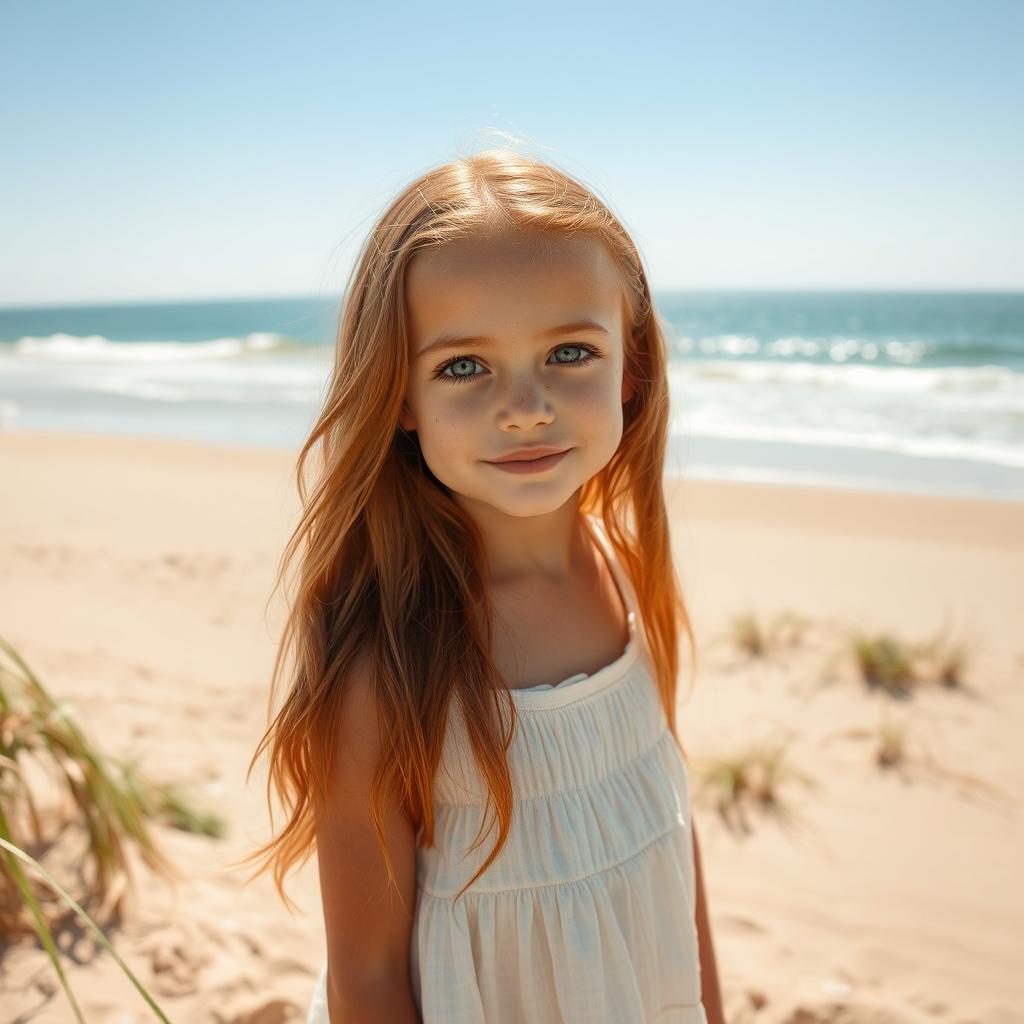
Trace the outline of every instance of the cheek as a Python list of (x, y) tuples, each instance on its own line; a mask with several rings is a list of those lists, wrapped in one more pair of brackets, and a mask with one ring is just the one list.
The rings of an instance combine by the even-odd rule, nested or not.
[(617, 450), (621, 442), (624, 420), (621, 399), (621, 384), (613, 379), (607, 379), (595, 388), (580, 412), (582, 431), (588, 439), (591, 457), (596, 460), (592, 468), (594, 472), (604, 466)]
[(485, 403), (482, 399), (482, 389), (476, 389), (469, 385), (448, 385), (435, 383), (421, 391), (419, 401), (419, 415), (421, 443), (436, 451), (459, 451), (479, 432), (480, 417), (485, 413)]
[(573, 405), (579, 415), (587, 420), (588, 424), (594, 427), (597, 432), (621, 430), (622, 419), (621, 398), (621, 385), (613, 372), (601, 374), (594, 374), (585, 380), (581, 380), (573, 396)]

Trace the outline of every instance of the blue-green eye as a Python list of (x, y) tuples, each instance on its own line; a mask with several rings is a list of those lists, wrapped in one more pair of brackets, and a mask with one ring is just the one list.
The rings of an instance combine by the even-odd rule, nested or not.
[[(448, 360), (436, 368), (431, 379), (443, 381), (449, 383), (461, 383), (484, 375), (479, 373), (475, 373), (447, 375), (446, 371), (450, 368), (456, 367), (459, 363), (467, 364), (480, 363), (476, 356), (460, 355)], [(556, 347), (554, 353), (577, 350), (587, 354), (581, 358), (566, 360), (556, 358), (556, 364), (566, 366), (579, 366), (586, 365), (600, 357), (598, 351), (590, 346), (579, 344), (567, 344)]]

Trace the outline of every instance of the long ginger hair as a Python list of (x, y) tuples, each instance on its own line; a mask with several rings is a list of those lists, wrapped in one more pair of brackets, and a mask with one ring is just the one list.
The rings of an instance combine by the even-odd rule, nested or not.
[[(665, 346), (640, 256), (622, 224), (592, 192), (558, 168), (504, 149), (491, 149), (433, 168), (403, 189), (372, 227), (349, 278), (340, 317), (332, 372), (320, 415), (297, 458), (296, 482), (303, 513), (281, 557), (277, 585), (297, 559), (296, 587), (273, 668), (268, 720), (287, 661), (290, 689), (253, 755), (246, 780), (261, 752), (269, 747), (268, 807), (273, 786), (289, 817), (280, 834), (236, 864), (262, 860), (256, 875), (272, 867), (275, 886), (285, 905), (284, 876), (315, 849), (316, 811), (325, 805), (347, 671), (361, 649), (370, 654), (383, 755), (371, 787), (372, 815), (390, 879), (397, 885), (382, 826), (385, 799), (396, 799), (417, 829), (417, 844), (430, 848), (434, 842), (432, 783), (442, 755), (450, 698), (459, 696), (471, 748), (499, 827), (498, 840), (471, 884), (497, 857), (509, 833), (514, 799), (506, 756), (515, 726), (516, 708), (491, 659), (491, 614), (483, 543), (477, 527), (427, 467), (415, 438), (398, 425), (410, 368), (404, 278), (418, 251), (465, 236), (512, 228), (561, 236), (583, 232), (605, 244), (620, 272), (626, 311), (624, 374), (634, 392), (624, 408), (622, 441), (609, 463), (580, 489), (579, 512), (597, 514), (634, 585), (664, 711), (675, 742), (679, 629), (686, 633), (691, 651), (691, 686), (696, 668), (695, 639), (673, 564), (662, 481), (670, 411)], [(306, 485), (307, 462), (316, 453), (313, 487)]]

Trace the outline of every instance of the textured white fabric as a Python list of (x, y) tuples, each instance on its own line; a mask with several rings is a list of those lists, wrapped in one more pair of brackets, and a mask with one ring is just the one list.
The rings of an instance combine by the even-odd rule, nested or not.
[[(559, 684), (511, 691), (519, 718), (508, 756), (515, 800), (509, 840), (498, 857), (461, 897), (453, 899), (490, 853), (497, 832), (494, 826), (474, 851), (468, 850), (484, 818), (486, 787), (474, 764), (457, 703), (452, 706), (442, 762), (435, 783), (435, 847), (417, 849), (417, 893), (410, 958), (413, 993), (423, 1022), (594, 1024), (603, 1021), (625, 1024), (706, 1024), (700, 989), (688, 775), (662, 710), (633, 587), (597, 517), (587, 517), (628, 609), (629, 642), (619, 658), (592, 675), (579, 674)], [(324, 992), (326, 964), (314, 994), (306, 1024), (328, 1024)]]
[(552, 689), (556, 686), (563, 687), (589, 677), (587, 673), (578, 673), (567, 678), (556, 684), (542, 684), (522, 689), (525, 691), (536, 691)]

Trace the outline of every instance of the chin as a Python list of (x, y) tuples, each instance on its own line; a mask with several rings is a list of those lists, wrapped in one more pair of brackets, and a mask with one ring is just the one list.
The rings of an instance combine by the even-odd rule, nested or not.
[(520, 494), (512, 493), (508, 489), (500, 490), (496, 488), (477, 499), (511, 517), (528, 518), (546, 515), (556, 511), (564, 506), (580, 488), (581, 484), (560, 482), (558, 486), (539, 487), (531, 494), (524, 488)]

